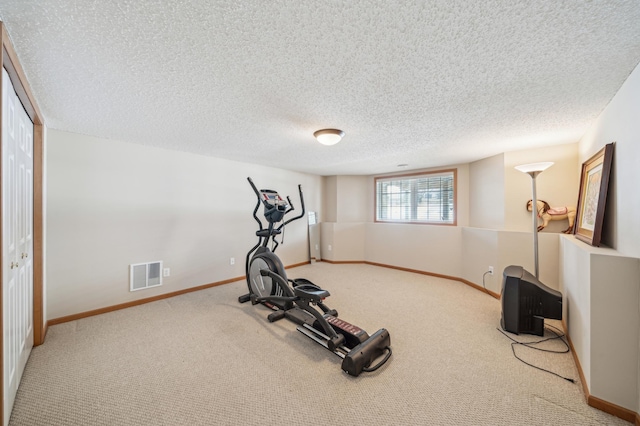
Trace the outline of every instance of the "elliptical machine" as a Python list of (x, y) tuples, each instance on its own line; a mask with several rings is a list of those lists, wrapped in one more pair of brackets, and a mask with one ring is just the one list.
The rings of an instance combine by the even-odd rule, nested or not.
[[(343, 371), (353, 376), (358, 376), (362, 371), (369, 372), (374, 371), (387, 362), (391, 355), (389, 332), (384, 327), (370, 336), (362, 329), (338, 318), (338, 313), (325, 305), (324, 300), (331, 294), (305, 278), (288, 279), (282, 262), (274, 253), (279, 244), (275, 237), (283, 233), (286, 225), (304, 216), (305, 212), (304, 200), (301, 185), (297, 185), (302, 211), (298, 216), (284, 220), (286, 215), (295, 210), (288, 195), (285, 200), (274, 190), (264, 189), (258, 190), (249, 176), (248, 180), (258, 199), (253, 212), (254, 219), (258, 222), (259, 228), (256, 232), (258, 243), (247, 253), (245, 268), (249, 293), (238, 297), (240, 304), (250, 301), (254, 304), (262, 304), (274, 311), (267, 316), (270, 323), (285, 318), (297, 324), (297, 330), (343, 359), (341, 367)], [(269, 226), (265, 228), (256, 213), (262, 204), (264, 208), (263, 214)], [(375, 365), (371, 365), (377, 358), (382, 358)], [(270, 240), (272, 244), (272, 250), (268, 247)]]

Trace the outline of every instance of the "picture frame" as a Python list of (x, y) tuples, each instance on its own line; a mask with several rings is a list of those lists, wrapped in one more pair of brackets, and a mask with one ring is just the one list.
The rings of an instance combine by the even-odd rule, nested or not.
[(605, 211), (607, 194), (612, 163), (615, 142), (608, 144), (585, 162), (583, 163), (580, 181), (580, 187), (576, 221), (574, 231), (575, 237), (593, 246), (599, 246), (601, 241), (603, 223)]

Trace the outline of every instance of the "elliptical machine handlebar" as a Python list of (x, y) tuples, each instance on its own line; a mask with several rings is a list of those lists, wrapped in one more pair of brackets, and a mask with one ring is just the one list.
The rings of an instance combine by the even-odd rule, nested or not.
[(259, 228), (261, 231), (263, 228), (262, 223), (258, 217), (257, 212), (260, 206), (260, 195), (255, 185), (250, 177), (247, 178), (252, 188), (256, 194), (258, 201), (253, 211), (253, 215), (254, 219), (258, 222)]
[[(299, 197), (301, 205), (302, 210), (300, 214), (299, 215), (289, 219), (279, 226), (278, 229), (280, 229), (290, 223), (303, 217), (304, 216), (306, 211), (305, 206), (302, 188), (300, 183), (298, 186)], [(296, 209), (294, 207), (290, 200), (289, 196), (287, 196), (287, 200), (289, 204), (292, 207), (285, 213), (288, 213)]]
[[(265, 206), (264, 216), (270, 223), (270, 228), (272, 228), (274, 222), (277, 222), (282, 219), (285, 215), (295, 210), (289, 196), (286, 197), (287, 202), (285, 203), (280, 197), (276, 191), (268, 190), (258, 190), (251, 178), (247, 176), (247, 179), (257, 197), (257, 203), (253, 213), (254, 219), (258, 222), (260, 230), (264, 229), (261, 221), (257, 215), (257, 211), (261, 203)], [(292, 222), (303, 217), (306, 211), (305, 206), (302, 188), (300, 184), (298, 186), (299, 197), (302, 209), (301, 213), (297, 216), (290, 218), (285, 221), (274, 230), (280, 231), (283, 227)], [(271, 204), (264, 196), (265, 193), (273, 194), (273, 201)], [(285, 210), (279, 215), (275, 214), (278, 210), (282, 211), (283, 206)], [(278, 216), (280, 216), (279, 220), (271, 220), (272, 217), (278, 219)]]

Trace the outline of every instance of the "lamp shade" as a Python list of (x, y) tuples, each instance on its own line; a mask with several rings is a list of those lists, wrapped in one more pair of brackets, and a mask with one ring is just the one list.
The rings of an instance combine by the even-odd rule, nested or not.
[(333, 145), (337, 144), (341, 140), (344, 135), (344, 131), (337, 129), (322, 129), (314, 132), (314, 136), (321, 144), (326, 145)]
[(524, 173), (539, 172), (541, 172), (552, 166), (555, 163), (551, 162), (540, 162), (538, 163), (533, 163), (516, 166), (515, 165), (515, 169)]

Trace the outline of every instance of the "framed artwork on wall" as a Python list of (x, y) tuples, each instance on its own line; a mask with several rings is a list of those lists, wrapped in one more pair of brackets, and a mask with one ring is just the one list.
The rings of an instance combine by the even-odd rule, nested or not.
[(593, 246), (599, 246), (600, 244), (608, 187), (613, 155), (614, 142), (608, 144), (588, 160), (583, 163), (580, 182), (580, 186), (577, 215), (575, 229), (575, 237)]

